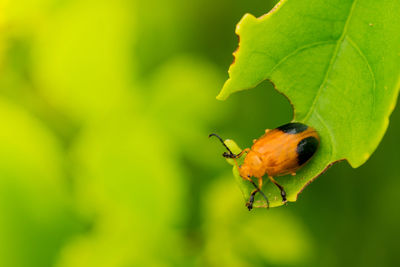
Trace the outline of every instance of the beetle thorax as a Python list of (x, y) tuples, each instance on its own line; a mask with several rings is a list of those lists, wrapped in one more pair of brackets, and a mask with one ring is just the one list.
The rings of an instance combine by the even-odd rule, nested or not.
[(265, 168), (263, 165), (262, 159), (254, 152), (252, 151), (247, 154), (243, 164), (241, 165), (239, 170), (240, 176), (246, 179), (246, 177), (262, 177), (265, 173)]

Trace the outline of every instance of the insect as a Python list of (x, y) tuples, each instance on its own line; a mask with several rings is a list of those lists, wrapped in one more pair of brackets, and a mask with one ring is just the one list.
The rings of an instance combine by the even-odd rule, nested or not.
[[(283, 203), (287, 202), (285, 189), (273, 178), (275, 177), (289, 174), (296, 175), (296, 171), (306, 164), (315, 153), (319, 145), (319, 136), (315, 129), (304, 124), (296, 122), (292, 122), (281, 126), (272, 130), (266, 129), (265, 134), (258, 139), (253, 140), (253, 144), (251, 148), (247, 148), (243, 150), (238, 154), (234, 154), (226, 145), (221, 137), (216, 134), (210, 134), (209, 137), (214, 136), (218, 138), (228, 151), (223, 153), (223, 157), (234, 159), (238, 167), (239, 173), (242, 178), (251, 182), (255, 188), (250, 194), (250, 198), (246, 205), (249, 210), (253, 209), (254, 198), (257, 192), (260, 192), (267, 202), (269, 208), (269, 200), (261, 190), (263, 183), (263, 176), (267, 175), (270, 181), (279, 188)], [(239, 167), (236, 159), (246, 154), (243, 164)], [(258, 186), (253, 182), (252, 177), (255, 177), (258, 181)]]

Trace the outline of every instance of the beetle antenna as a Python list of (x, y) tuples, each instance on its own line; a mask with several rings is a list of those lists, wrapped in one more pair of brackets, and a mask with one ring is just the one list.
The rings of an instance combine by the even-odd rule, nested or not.
[(225, 152), (223, 155), (225, 157), (231, 158), (235, 158), (236, 156), (229, 148), (224, 142), (222, 138), (216, 134), (214, 133), (213, 133), (208, 136), (209, 138), (213, 136), (217, 137), (223, 145), (229, 152), (231, 154), (229, 154)]
[(252, 181), (250, 181), (257, 190), (258, 188), (258, 192), (265, 198), (267, 205), (268, 209), (269, 207), (269, 201), (267, 197), (266, 196), (256, 184)]

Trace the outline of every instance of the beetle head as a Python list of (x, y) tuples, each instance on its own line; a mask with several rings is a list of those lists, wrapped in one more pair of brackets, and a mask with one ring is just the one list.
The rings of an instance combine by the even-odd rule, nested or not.
[(253, 153), (249, 153), (246, 158), (244, 163), (242, 165), (239, 170), (241, 177), (248, 180), (248, 178), (253, 177), (261, 177), (265, 174), (264, 173), (263, 163), (259, 156)]
[(247, 180), (253, 176), (250, 166), (246, 164), (242, 164), (244, 165), (241, 165), (239, 169), (239, 173), (241, 177)]

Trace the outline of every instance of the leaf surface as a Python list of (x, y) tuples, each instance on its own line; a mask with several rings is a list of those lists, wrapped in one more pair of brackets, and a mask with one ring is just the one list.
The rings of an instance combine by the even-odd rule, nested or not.
[[(321, 138), (320, 147), (314, 158), (293, 177), (289, 176), (276, 178), (287, 190), (289, 201), (296, 201), (299, 192), (330, 165), (337, 161), (345, 159), (355, 168), (363, 164), (375, 150), (383, 136), (388, 125), (388, 118), (395, 106), (399, 88), (400, 66), (400, 1), (394, 0), (379, 1), (367, 0), (333, 0), (329, 1), (317, 0), (283, 0), (269, 13), (259, 18), (246, 14), (237, 26), (236, 32), (240, 38), (239, 49), (234, 53), (235, 59), (229, 70), (230, 76), (217, 98), (223, 100), (235, 92), (251, 88), (267, 79), (274, 83), (276, 89), (288, 97), (294, 108), (294, 121), (299, 121), (316, 128)], [(262, 190), (268, 195), (279, 196), (279, 190), (268, 182)], [(273, 197), (272, 206), (282, 205), (279, 198)]]

